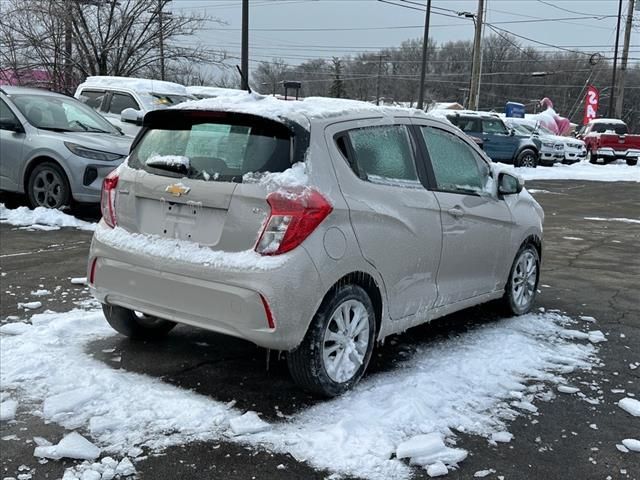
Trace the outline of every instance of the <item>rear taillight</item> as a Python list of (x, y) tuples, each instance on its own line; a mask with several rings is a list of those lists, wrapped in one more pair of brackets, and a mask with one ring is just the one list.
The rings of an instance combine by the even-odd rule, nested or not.
[(289, 251), (300, 245), (331, 212), (333, 208), (321, 194), (313, 189), (306, 188), (300, 191), (278, 191), (267, 195), (267, 201), (271, 208), (271, 212), (260, 237), (255, 250), (262, 255), (278, 255)]
[(91, 261), (88, 281), (89, 285), (94, 285), (97, 261), (97, 257)]
[(104, 178), (102, 185), (101, 198), (101, 210), (102, 216), (106, 224), (112, 228), (116, 226), (117, 222), (116, 211), (116, 189), (118, 184), (119, 176), (116, 170), (114, 170)]

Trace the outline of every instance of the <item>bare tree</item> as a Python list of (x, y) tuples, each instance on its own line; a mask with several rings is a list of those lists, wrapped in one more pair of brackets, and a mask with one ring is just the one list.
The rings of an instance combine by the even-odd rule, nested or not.
[[(21, 71), (37, 68), (47, 70), (52, 80), (53, 88), (61, 89), (63, 82), (72, 83), (63, 74), (64, 64), (69, 65), (76, 81), (90, 75), (143, 76), (157, 77), (161, 60), (168, 64), (168, 70), (184, 62), (203, 64), (220, 64), (225, 58), (224, 53), (211, 50), (199, 42), (189, 46), (184, 46), (186, 39), (196, 39), (195, 35), (207, 22), (222, 23), (218, 20), (191, 13), (167, 15), (165, 10), (171, 0), (7, 0), (3, 5), (3, 13), (0, 17), (0, 68)], [(67, 44), (65, 49), (65, 40), (71, 40), (72, 48)], [(68, 91), (72, 85), (64, 85)]]
[(279, 58), (274, 58), (271, 62), (261, 61), (253, 74), (253, 83), (255, 83), (258, 90), (276, 95), (278, 86), (282, 81), (286, 80), (287, 73), (289, 72), (289, 67), (283, 59)]

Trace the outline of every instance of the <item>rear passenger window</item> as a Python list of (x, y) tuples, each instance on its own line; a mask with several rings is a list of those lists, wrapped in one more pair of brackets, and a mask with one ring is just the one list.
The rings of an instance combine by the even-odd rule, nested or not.
[(488, 165), (478, 157), (471, 147), (458, 137), (446, 131), (430, 127), (420, 127), (423, 135), (435, 177), (438, 190), (459, 193), (491, 193), (492, 184)]
[(140, 108), (135, 99), (131, 95), (122, 93), (113, 93), (112, 96), (109, 108), (109, 113), (120, 114), (124, 110), (128, 108), (132, 108), (138, 111)]
[(105, 91), (89, 90), (83, 90), (80, 94), (79, 100), (91, 107), (95, 109), (99, 108), (105, 95)]
[(357, 169), (356, 174), (369, 181), (375, 183), (421, 186), (417, 176), (411, 142), (407, 128), (401, 124), (396, 126), (389, 126), (371, 127), (349, 131), (348, 135), (355, 153), (355, 165)]

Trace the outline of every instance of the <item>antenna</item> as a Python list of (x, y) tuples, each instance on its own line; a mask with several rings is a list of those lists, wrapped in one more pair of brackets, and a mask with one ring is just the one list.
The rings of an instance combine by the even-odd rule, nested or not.
[(251, 87), (249, 85), (247, 77), (245, 75), (240, 67), (241, 66), (236, 65), (236, 67), (243, 81), (243, 83), (245, 83), (248, 93), (252, 93)]

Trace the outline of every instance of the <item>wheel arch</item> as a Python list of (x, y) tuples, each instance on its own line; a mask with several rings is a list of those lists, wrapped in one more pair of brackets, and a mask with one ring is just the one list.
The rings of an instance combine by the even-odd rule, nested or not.
[(24, 169), (22, 177), (22, 185), (24, 192), (28, 194), (28, 188), (29, 178), (34, 169), (39, 165), (45, 163), (52, 163), (57, 165), (64, 172), (65, 176), (65, 180), (69, 189), (70, 194), (73, 194), (71, 187), (71, 183), (69, 180), (70, 176), (67, 170), (64, 165), (53, 157), (46, 155), (40, 155), (35, 157), (28, 161)]
[(540, 261), (542, 260), (542, 241), (539, 236), (535, 234), (531, 234), (525, 238), (519, 247), (518, 251), (527, 245), (532, 245), (536, 250), (538, 254)]
[(533, 144), (529, 145), (529, 144), (525, 145), (520, 146), (516, 153), (514, 157), (514, 161), (524, 150), (531, 150), (535, 153), (537, 158), (539, 159), (540, 153), (538, 148)]

